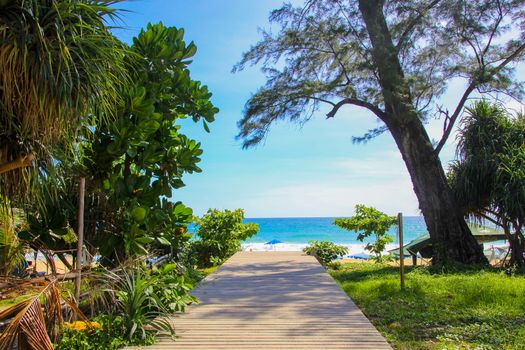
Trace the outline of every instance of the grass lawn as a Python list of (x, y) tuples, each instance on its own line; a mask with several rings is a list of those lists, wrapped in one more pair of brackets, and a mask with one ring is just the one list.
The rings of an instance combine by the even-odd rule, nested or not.
[(392, 345), (398, 349), (525, 349), (525, 276), (508, 276), (502, 271), (489, 268), (479, 269), (449, 271), (445, 273), (427, 268), (407, 268), (407, 289), (400, 292), (398, 268), (384, 265), (347, 263), (340, 265), (339, 269), (329, 271), (347, 293)]

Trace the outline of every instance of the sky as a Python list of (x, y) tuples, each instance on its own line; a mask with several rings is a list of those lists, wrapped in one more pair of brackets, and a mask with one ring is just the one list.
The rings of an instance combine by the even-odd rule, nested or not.
[[(328, 120), (324, 116), (328, 110), (322, 110), (303, 126), (282, 122), (274, 125), (263, 144), (245, 151), (235, 137), (238, 132), (237, 124), (247, 99), (266, 81), (257, 66), (233, 75), (232, 66), (240, 60), (242, 54), (261, 38), (259, 28), (269, 28), (268, 13), (282, 4), (282, 0), (191, 0), (144, 0), (120, 3), (119, 7), (127, 11), (122, 13), (123, 29), (116, 31), (117, 37), (128, 43), (148, 24), (162, 21), (165, 25), (185, 28), (185, 42), (195, 41), (198, 50), (190, 69), (192, 78), (208, 86), (213, 95), (212, 102), (220, 109), (215, 122), (210, 125), (211, 133), (205, 133), (201, 124), (195, 125), (190, 120), (183, 123), (182, 132), (202, 143), (203, 154), (200, 166), (204, 171), (199, 174), (187, 174), (183, 179), (187, 186), (174, 192), (173, 199), (193, 208), (195, 215), (203, 215), (209, 208), (226, 209), (244, 208), (246, 217), (332, 217), (353, 215), (356, 203), (373, 206), (389, 214), (402, 212), (406, 215), (419, 215), (418, 205), (406, 167), (390, 134), (386, 133), (365, 144), (352, 144), (352, 136), (359, 136), (378, 125), (376, 118), (366, 110), (355, 107), (346, 107), (340, 110), (336, 117)], [(452, 109), (463, 88), (463, 83), (455, 82), (441, 100), (444, 106)], [(454, 158), (455, 147), (453, 135), (440, 155), (444, 165)], [(432, 121), (426, 128), (433, 139), (440, 139), (442, 121)]]

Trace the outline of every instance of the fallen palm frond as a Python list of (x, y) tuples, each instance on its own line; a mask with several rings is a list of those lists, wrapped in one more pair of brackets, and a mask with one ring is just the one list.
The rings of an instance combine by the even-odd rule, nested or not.
[(70, 315), (74, 314), (79, 318), (85, 320), (86, 318), (76, 305), (66, 298), (63, 298), (57, 285), (57, 280), (53, 280), (44, 285), (39, 293), (8, 308), (0, 312), (0, 321), (11, 320), (5, 330), (0, 335), (0, 350), (9, 350), (15, 348), (20, 342), (24, 342), (30, 349), (39, 350), (54, 350), (53, 343), (57, 341), (64, 320), (63, 313), (64, 309), (71, 311)]

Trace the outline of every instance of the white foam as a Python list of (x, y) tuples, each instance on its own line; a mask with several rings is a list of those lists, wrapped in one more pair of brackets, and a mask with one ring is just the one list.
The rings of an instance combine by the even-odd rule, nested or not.
[[(280, 243), (271, 245), (262, 243), (243, 243), (242, 246), (243, 251), (300, 251), (309, 244), (303, 243)], [(369, 254), (365, 249), (365, 244), (340, 244), (348, 248), (348, 255), (363, 254)], [(390, 250), (398, 247), (398, 245), (392, 244), (387, 244), (385, 251)]]

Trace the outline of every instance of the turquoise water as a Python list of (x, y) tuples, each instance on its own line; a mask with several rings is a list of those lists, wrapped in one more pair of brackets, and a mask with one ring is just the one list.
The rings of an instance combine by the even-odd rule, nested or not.
[[(305, 244), (312, 240), (324, 240), (342, 244), (361, 244), (356, 238), (356, 233), (343, 230), (333, 224), (334, 218), (310, 218), (246, 218), (244, 222), (250, 222), (258, 224), (260, 229), (259, 233), (245, 241), (247, 243), (264, 243), (275, 239), (284, 243), (297, 244)], [(404, 242), (406, 243), (420, 235), (426, 233), (426, 226), (422, 217), (418, 216), (406, 216), (404, 219)], [(391, 228), (389, 232), (397, 243), (397, 226)], [(375, 240), (372, 237), (371, 241)]]

